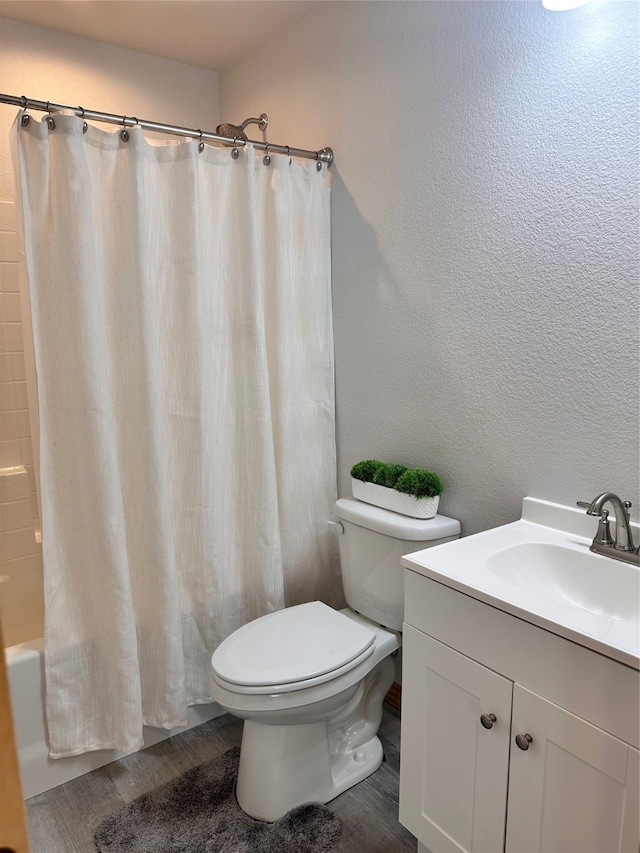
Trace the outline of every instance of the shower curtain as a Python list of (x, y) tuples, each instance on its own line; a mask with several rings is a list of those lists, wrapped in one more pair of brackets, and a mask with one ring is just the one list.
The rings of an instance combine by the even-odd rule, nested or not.
[(198, 141), (152, 143), (135, 127), (128, 138), (90, 126), (73, 115), (55, 115), (53, 127), (20, 112), (14, 130), (24, 247), (35, 353), (40, 431), (40, 468), (45, 594), (45, 656), (47, 717), (52, 758), (111, 747), (127, 753), (141, 747), (143, 724), (168, 728), (185, 725), (187, 705), (210, 702), (210, 656), (220, 641), (244, 622), (284, 606), (317, 598), (333, 604), (341, 598), (336, 549), (327, 527), (336, 493), (332, 330), (330, 308), (329, 191), (327, 167), (273, 155), (269, 165), (248, 145), (234, 160), (229, 149), (198, 146)]

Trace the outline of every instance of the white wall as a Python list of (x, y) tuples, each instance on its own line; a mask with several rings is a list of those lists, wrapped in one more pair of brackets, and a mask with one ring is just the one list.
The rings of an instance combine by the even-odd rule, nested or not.
[[(136, 116), (142, 119), (213, 130), (219, 122), (218, 91), (218, 75), (214, 72), (18, 22), (0, 17), (0, 91), (7, 94), (24, 95), (35, 99), (77, 105), (106, 112)], [(13, 200), (13, 178), (6, 140), (17, 109), (6, 105), (0, 105), (0, 130), (2, 142), (0, 158), (0, 200)], [(116, 131), (114, 126), (100, 125), (104, 129)], [(44, 114), (35, 112), (34, 117), (41, 119)]]
[[(0, 92), (60, 103), (79, 104), (84, 107), (157, 121), (212, 130), (219, 124), (217, 73), (0, 18)], [(38, 526), (33, 455), (27, 399), (17, 266), (17, 249), (13, 206), (14, 188), (9, 142), (10, 128), (18, 109), (0, 104), (0, 575), (5, 579), (0, 588), (0, 604), (5, 642), (10, 645), (42, 634), (42, 555), (34, 533)], [(101, 128), (118, 132), (116, 128), (101, 124)], [(40, 121), (44, 114), (35, 112), (33, 118)]]
[(440, 511), (461, 519), (465, 534), (518, 518), (522, 496), (531, 495), (570, 504), (610, 488), (638, 504), (638, 3), (609, 0), (564, 13), (548, 13), (537, 0), (449, 2), (324, 2), (221, 74), (221, 113), (232, 120), (267, 111), (271, 142), (313, 148), (333, 146), (333, 280), (337, 374), (339, 489), (349, 494), (348, 468), (368, 457), (434, 468), (446, 481)]

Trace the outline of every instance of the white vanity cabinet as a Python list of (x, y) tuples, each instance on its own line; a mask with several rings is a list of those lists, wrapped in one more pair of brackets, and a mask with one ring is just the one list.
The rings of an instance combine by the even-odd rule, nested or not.
[(400, 821), (419, 839), (418, 851), (505, 853), (639, 853), (639, 682), (636, 670), (413, 571), (405, 570), (405, 626), (403, 636), (403, 677)]
[(515, 684), (512, 720), (512, 733), (535, 731), (535, 740), (526, 752), (518, 748), (513, 734), (510, 760), (506, 850), (521, 853), (532, 851), (582, 851), (586, 853), (605, 851), (636, 851), (640, 840), (638, 822), (639, 794), (639, 769), (638, 750), (578, 717)]
[[(503, 850), (504, 844), (508, 776), (510, 725), (513, 685), (506, 679), (406, 624), (403, 633), (403, 662), (400, 812), (400, 821), (433, 853), (448, 851), (485, 851), (491, 853)], [(489, 728), (485, 728), (480, 721), (482, 714)]]

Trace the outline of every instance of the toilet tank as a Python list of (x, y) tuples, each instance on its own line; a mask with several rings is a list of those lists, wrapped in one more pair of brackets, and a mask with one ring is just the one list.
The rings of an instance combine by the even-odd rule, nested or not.
[(334, 509), (345, 530), (339, 537), (341, 568), (345, 597), (349, 607), (371, 620), (393, 630), (402, 631), (404, 595), (402, 556), (458, 538), (460, 534), (460, 525), (458, 521), (439, 515), (427, 520), (410, 518), (357, 500), (339, 498)]

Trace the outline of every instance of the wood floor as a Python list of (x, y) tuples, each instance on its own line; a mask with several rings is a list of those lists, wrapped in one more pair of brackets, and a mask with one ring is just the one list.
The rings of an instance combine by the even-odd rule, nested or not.
[[(241, 741), (242, 722), (226, 715), (32, 798), (26, 802), (32, 853), (95, 853), (93, 833), (100, 822), (123, 805), (202, 762), (212, 759)], [(330, 806), (343, 822), (342, 834), (334, 853), (416, 853), (416, 840), (397, 821), (400, 721), (391, 710), (385, 710), (379, 734), (387, 759), (376, 773), (333, 800)]]

